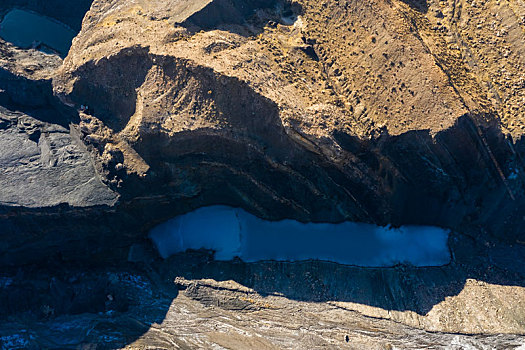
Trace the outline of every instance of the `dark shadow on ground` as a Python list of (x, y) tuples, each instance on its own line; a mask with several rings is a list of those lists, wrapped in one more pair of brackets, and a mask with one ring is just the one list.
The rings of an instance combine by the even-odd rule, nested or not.
[(25, 349), (77, 349), (82, 345), (91, 345), (93, 349), (114, 349), (121, 348), (131, 343), (147, 331), (153, 323), (161, 323), (173, 299), (177, 297), (178, 291), (174, 285), (165, 284), (152, 273), (136, 265), (126, 264), (120, 266), (94, 267), (90, 269), (71, 265), (51, 266), (45, 269), (34, 267), (2, 272), (0, 276), (0, 349), (19, 346)]
[(53, 95), (53, 90), (51, 80), (32, 80), (19, 75), (16, 75), (4, 68), (0, 68), (0, 106), (13, 111), (19, 111), (41, 121), (62, 126), (69, 129), (69, 123), (79, 123), (78, 113), (73, 109), (59, 102), (57, 98)]
[[(232, 280), (252, 289), (262, 296), (279, 295), (293, 300), (313, 302), (345, 301), (378, 307), (387, 310), (414, 311), (421, 315), (428, 313), (434, 305), (461, 292), (467, 279), (473, 279), (499, 285), (525, 287), (525, 275), (521, 268), (525, 262), (525, 245), (507, 246), (456, 235), (451, 238), (456, 259), (451, 265), (441, 267), (417, 268), (406, 266), (390, 268), (362, 268), (317, 261), (245, 263), (239, 260), (226, 262), (213, 260), (213, 253), (205, 251), (191, 251), (173, 256), (167, 260), (158, 259), (146, 241), (130, 250), (130, 261), (137, 257), (139, 261), (106, 266), (87, 266), (59, 263), (45, 267), (29, 267), (3, 271), (0, 277), (0, 325), (0, 338), (6, 334), (15, 334), (15, 328), (28, 330), (21, 334), (29, 339), (29, 349), (50, 348), (73, 349), (80, 345), (97, 344), (96, 349), (116, 349), (132, 343), (148, 331), (153, 323), (161, 324), (172, 302), (186, 286), (174, 284), (176, 277), (183, 277), (187, 280), (212, 279), (218, 281)], [(190, 290), (184, 295), (207, 305), (209, 297)]]
[(79, 105), (86, 105), (93, 109), (93, 114), (116, 132), (121, 131), (127, 124), (130, 118), (135, 112), (137, 96), (137, 90), (144, 82), (145, 78), (153, 64), (154, 57), (149, 54), (149, 47), (133, 47), (124, 49), (110, 57), (105, 57), (98, 61), (89, 61), (74, 72), (75, 83), (72, 93), (67, 97)]
[(427, 13), (428, 9), (429, 9), (428, 2), (427, 0), (401, 0), (406, 3), (413, 8), (423, 13)]
[(246, 36), (258, 35), (266, 25), (274, 26), (278, 24), (289, 25), (293, 24), (299, 15), (303, 12), (302, 7), (298, 3), (287, 0), (215, 0), (210, 3), (184, 20), (181, 24), (190, 30), (196, 32), (203, 29), (208, 30), (220, 29)]

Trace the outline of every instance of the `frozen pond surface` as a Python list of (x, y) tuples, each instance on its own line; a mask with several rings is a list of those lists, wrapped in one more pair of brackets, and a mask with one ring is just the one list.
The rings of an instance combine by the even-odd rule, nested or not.
[(17, 46), (24, 48), (28, 48), (35, 47), (42, 44), (58, 52), (63, 56), (67, 55), (73, 39), (76, 35), (75, 31), (63, 24), (53, 19), (31, 12), (18, 9), (14, 9), (7, 13), (0, 25), (0, 35), (4, 40), (12, 43)]
[(213, 206), (201, 208), (163, 223), (151, 230), (150, 236), (162, 257), (166, 258), (173, 254), (191, 249), (207, 249), (215, 251), (215, 260), (230, 260), (237, 256), (246, 262), (252, 262), (268, 260), (284, 261), (321, 260), (366, 267), (388, 267), (400, 264), (410, 264), (416, 266), (440, 266), (451, 262), (447, 242), (449, 231), (437, 227), (423, 226), (406, 226), (396, 229), (369, 224), (348, 222), (338, 224), (318, 223), (302, 223), (292, 220), (286, 220), (273, 222), (260, 219), (240, 209), (223, 206)]

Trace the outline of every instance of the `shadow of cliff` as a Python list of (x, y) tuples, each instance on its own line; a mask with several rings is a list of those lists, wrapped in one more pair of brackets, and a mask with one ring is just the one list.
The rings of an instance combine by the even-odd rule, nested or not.
[(97, 62), (93, 61), (88, 62), (75, 71), (76, 80), (72, 92), (68, 97), (78, 105), (87, 105), (95, 116), (116, 132), (121, 131), (127, 124), (131, 116), (135, 113), (137, 98), (137, 89), (143, 84), (150, 69), (153, 65), (152, 59), (149, 55), (149, 47), (130, 47), (122, 50), (118, 53), (110, 57), (105, 57)]
[(429, 8), (427, 0), (401, 0), (413, 8), (423, 13), (427, 13)]
[(13, 111), (19, 111), (41, 121), (62, 126), (69, 129), (69, 123), (79, 123), (78, 113), (75, 110), (64, 105), (53, 95), (53, 90), (51, 80), (32, 80), (15, 74), (5, 69), (0, 67), (0, 106)]
[(525, 225), (522, 214), (525, 209), (525, 165), (523, 161), (525, 153), (525, 139), (515, 140), (503, 133), (496, 117), (489, 114), (483, 115), (465, 115), (459, 118), (453, 126), (436, 134), (433, 138), (427, 130), (417, 130), (394, 136), (385, 133), (373, 140), (361, 140), (353, 136), (341, 133), (334, 133), (335, 141), (346, 151), (356, 156), (362, 164), (378, 175), (378, 180), (389, 203), (390, 213), (383, 224), (390, 223), (396, 225), (410, 224), (421, 225), (433, 225), (466, 231), (473, 227), (482, 227), (488, 234), (509, 242), (525, 239), (523, 232)]
[(294, 23), (297, 18), (303, 11), (300, 4), (286, 0), (214, 0), (190, 16), (180, 24), (192, 31), (197, 32), (200, 30), (213, 30), (218, 29), (233, 32), (245, 36), (251, 36), (259, 34), (266, 25), (274, 26), (278, 24), (289, 25)]
[[(232, 310), (243, 302), (233, 293), (231, 303), (215, 303), (213, 298), (219, 298), (202, 289), (186, 291), (187, 285), (173, 283), (178, 276), (198, 285), (200, 279), (212, 279), (218, 281), (234, 281), (253, 290), (261, 296), (276, 295), (299, 301), (314, 302), (343, 301), (376, 307), (385, 310), (413, 311), (423, 316), (446, 298), (460, 294), (468, 278), (503, 286), (525, 286), (525, 275), (521, 268), (525, 262), (525, 245), (509, 246), (455, 234), (451, 239), (456, 261), (447, 266), (423, 268), (400, 266), (392, 268), (361, 268), (320, 261), (245, 263), (239, 260), (229, 261), (214, 261), (212, 251), (191, 251), (174, 255), (166, 260), (155, 258), (147, 243), (134, 246), (128, 258), (138, 257), (138, 261), (85, 268), (85, 266), (57, 261), (55, 265), (11, 269), (5, 269), (0, 276), (0, 324), (7, 329), (13, 324), (28, 330), (26, 336), (32, 335), (35, 347), (74, 349), (81, 345), (97, 344), (95, 349), (118, 349), (130, 344), (146, 333), (154, 323), (162, 324), (172, 303), (180, 293), (208, 307)], [(202, 284), (205, 288), (208, 282)]]

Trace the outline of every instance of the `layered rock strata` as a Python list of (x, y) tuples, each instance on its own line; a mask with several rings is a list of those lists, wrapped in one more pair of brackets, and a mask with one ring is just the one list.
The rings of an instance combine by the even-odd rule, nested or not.
[[(216, 204), (238, 206), (262, 218), (337, 222), (349, 220), (382, 224), (424, 224), (451, 228), (462, 245), (460, 251), (453, 243), (454, 269), (444, 272), (484, 280), (486, 268), (468, 259), (469, 244), (501, 244), (520, 248), (524, 243), (524, 110), (524, 9), (520, 2), (498, 1), (309, 1), (196, 1), (94, 0), (88, 13), (73, 15), (89, 2), (77, 2), (74, 10), (56, 1), (50, 6), (15, 0), (0, 4), (0, 15), (13, 6), (42, 12), (80, 30), (65, 60), (33, 50), (22, 50), (0, 40), (0, 266), (16, 266), (38, 263), (104, 264), (126, 260), (132, 245), (145, 240), (149, 229), (160, 222), (202, 206)], [(513, 270), (512, 261), (506, 260), (498, 268), (513, 276), (486, 281), (519, 287), (523, 285), (523, 272)], [(474, 329), (430, 320), (422, 321), (430, 330)], [(520, 333), (520, 320), (501, 330)], [(374, 309), (369, 314), (385, 316)], [(344, 303), (336, 307), (356, 308)]]

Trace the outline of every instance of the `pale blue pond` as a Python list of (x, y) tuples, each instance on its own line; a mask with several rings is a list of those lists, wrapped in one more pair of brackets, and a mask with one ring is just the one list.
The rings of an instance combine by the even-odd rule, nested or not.
[(212, 206), (198, 209), (192, 212), (179, 216), (160, 225), (151, 230), (150, 236), (162, 257), (166, 258), (173, 254), (192, 249), (206, 249), (215, 251), (215, 260), (230, 260), (237, 256), (247, 263), (267, 260), (284, 261), (320, 260), (366, 267), (390, 267), (399, 264), (408, 264), (416, 266), (440, 266), (448, 264), (451, 259), (447, 243), (449, 231), (441, 228), (429, 226), (405, 226), (398, 228), (383, 227), (371, 224), (348, 222), (338, 224), (318, 223), (302, 223), (292, 220), (286, 220), (274, 222), (263, 220), (252, 215), (241, 209), (224, 206)]
[(28, 48), (35, 47), (40, 43), (58, 52), (62, 56), (67, 55), (73, 39), (77, 33), (65, 25), (51, 18), (34, 13), (18, 9), (14, 9), (5, 15), (4, 19), (0, 24), (0, 37), (5, 40), (21, 48)]

